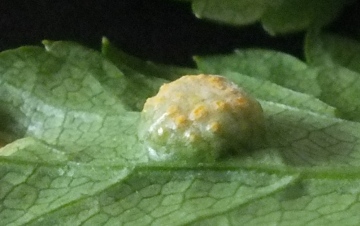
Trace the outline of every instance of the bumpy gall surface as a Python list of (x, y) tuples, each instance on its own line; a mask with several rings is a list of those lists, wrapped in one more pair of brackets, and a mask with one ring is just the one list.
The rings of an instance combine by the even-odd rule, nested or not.
[(214, 161), (222, 156), (249, 148), (256, 142), (258, 142), (263, 133), (264, 127), (264, 120), (262, 108), (258, 102), (233, 83), (223, 77), (215, 75), (186, 75), (173, 82), (165, 84), (161, 87), (157, 95), (148, 99), (143, 108), (139, 132), (140, 137), (148, 151), (151, 158), (155, 160), (183, 160), (193, 162), (204, 162)]

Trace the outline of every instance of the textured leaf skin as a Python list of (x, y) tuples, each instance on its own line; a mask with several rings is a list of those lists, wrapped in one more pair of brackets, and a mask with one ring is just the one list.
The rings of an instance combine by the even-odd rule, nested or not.
[[(102, 161), (101, 158), (127, 162), (135, 157), (134, 161), (146, 161), (146, 157), (140, 151), (136, 158), (134, 155), (129, 156), (127, 152), (121, 147), (126, 139), (128, 146), (136, 146), (138, 142), (133, 135), (137, 130), (134, 126), (140, 116), (136, 113), (124, 111), (128, 108), (126, 101), (126, 80), (120, 71), (113, 65), (101, 57), (101, 55), (78, 45), (64, 42), (58, 53), (47, 45), (48, 51), (38, 47), (26, 47), (1, 53), (0, 59), (2, 75), (0, 85), (1, 106), (5, 109), (1, 112), (10, 120), (15, 121), (16, 127), (9, 128), (12, 124), (5, 123), (4, 127), (15, 137), (29, 136), (37, 138), (55, 146), (63, 148), (77, 161)], [(123, 93), (124, 99), (119, 99), (116, 92), (111, 92), (105, 84), (108, 80), (117, 79), (118, 92)], [(106, 155), (100, 154), (99, 149), (109, 153)], [(60, 43), (53, 43), (54, 47)], [(73, 49), (68, 47), (72, 45)]]
[[(0, 149), (0, 225), (228, 225), (357, 225), (360, 220), (359, 211), (360, 125), (357, 121), (357, 87), (358, 75), (353, 64), (343, 64), (340, 57), (331, 55), (333, 64), (312, 67), (291, 56), (271, 51), (257, 50), (238, 51), (230, 56), (196, 57), (199, 71), (222, 74), (250, 91), (260, 102), (264, 110), (266, 126), (265, 139), (256, 150), (249, 151), (210, 163), (157, 162), (149, 161), (147, 154), (137, 137), (141, 103), (159, 86), (170, 78), (165, 76), (167, 70), (174, 75), (188, 68), (174, 70), (156, 64), (149, 69), (146, 62), (123, 55), (116, 57), (116, 50), (108, 44), (102, 54), (70, 42), (46, 42), (44, 47), (25, 47), (0, 53), (0, 137), (8, 144)], [(340, 119), (334, 112), (334, 107), (345, 117), (355, 119), (351, 121)], [(162, 71), (161, 77), (153, 75), (153, 69)]]

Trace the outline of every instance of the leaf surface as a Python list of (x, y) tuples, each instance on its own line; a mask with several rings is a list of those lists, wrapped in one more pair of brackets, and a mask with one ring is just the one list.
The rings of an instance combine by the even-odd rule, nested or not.
[(191, 0), (193, 13), (199, 18), (211, 20), (231, 25), (242, 26), (257, 22), (257, 21), (261, 22), (263, 27), (269, 34), (276, 35), (300, 31), (315, 26), (322, 26), (326, 25), (335, 19), (345, 6), (355, 1), (351, 0), (340, 1), (336, 0), (281, 0), (270, 1), (264, 0), (225, 0), (220, 2), (216, 0)]
[(352, 39), (337, 35), (325, 33), (321, 33), (321, 31), (317, 30), (312, 30), (308, 32), (306, 39), (305, 52), (307, 62), (312, 65), (331, 66), (340, 66), (345, 67), (356, 72), (360, 73), (360, 67), (358, 62), (360, 61), (360, 43), (357, 41)]
[(150, 162), (145, 149), (137, 137), (137, 126), (141, 104), (159, 86), (170, 79), (154, 75), (154, 69), (162, 71), (163, 75), (175, 75), (189, 69), (183, 68), (174, 69), (155, 64), (149, 69), (143, 61), (123, 55), (114, 48), (99, 53), (71, 42), (47, 42), (44, 47), (25, 47), (0, 53), (0, 114), (2, 118), (0, 125), (0, 135), (8, 144), (0, 149), (0, 225), (207, 225), (258, 225), (265, 224), (288, 225), (321, 225), (333, 223), (347, 225), (356, 225), (360, 220), (359, 213), (360, 127), (360, 123), (341, 119), (334, 113), (334, 105), (345, 117), (357, 119), (357, 73), (342, 67), (321, 67), (313, 68), (291, 56), (271, 51), (257, 50), (238, 51), (229, 56), (197, 57), (198, 71), (223, 74), (236, 83), (247, 88), (260, 102), (264, 110), (266, 125), (265, 138), (257, 149), (211, 163), (188, 164), (183, 162)]

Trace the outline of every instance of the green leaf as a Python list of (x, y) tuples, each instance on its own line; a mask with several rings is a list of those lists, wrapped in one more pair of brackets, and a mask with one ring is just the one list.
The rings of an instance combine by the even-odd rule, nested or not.
[[(87, 49), (74, 43), (66, 42), (55, 42), (45, 41), (44, 43), (48, 52), (60, 58), (64, 58), (81, 68), (86, 68), (90, 65), (96, 65), (108, 73), (97, 72), (93, 74), (103, 86), (106, 89), (117, 96), (125, 105), (127, 109), (140, 111), (147, 97), (155, 95), (160, 86), (166, 81), (164, 80), (150, 77), (149, 78), (125, 66), (120, 67), (116, 63), (117, 68), (107, 60), (106, 60), (99, 54), (92, 50)], [(83, 61), (79, 61), (78, 59), (84, 59)]]
[[(75, 44), (65, 43), (53, 44), (64, 46), (58, 56), (38, 47), (27, 47), (4, 52), (0, 56), (0, 66), (1, 76), (0, 80), (1, 114), (9, 118), (2, 125), (9, 130), (13, 137), (31, 136), (44, 141), (52, 145), (59, 146), (69, 153), (75, 161), (120, 161), (125, 162), (146, 160), (144, 153), (130, 153), (124, 150), (124, 146), (138, 146), (137, 138), (133, 136), (137, 129), (133, 125), (137, 123), (139, 113), (125, 112), (126, 106), (124, 102), (128, 96), (124, 95), (121, 100), (101, 83), (108, 77), (114, 76), (117, 82), (118, 91), (123, 92), (125, 87), (122, 83), (126, 82), (122, 74), (114, 65), (102, 58), (100, 54), (86, 49)], [(99, 150), (109, 153), (104, 156)], [(14, 128), (10, 128), (13, 124), (17, 124)], [(74, 47), (66, 49), (67, 45)]]
[[(221, 74), (228, 77), (240, 85), (250, 90), (258, 98), (285, 104), (290, 106), (321, 113), (332, 111), (336, 108), (336, 116), (355, 121), (360, 121), (360, 103), (357, 97), (359, 90), (359, 82), (360, 74), (342, 67), (337, 64), (332, 64), (329, 57), (324, 54), (322, 62), (317, 64), (318, 67), (312, 67), (297, 59), (284, 53), (266, 50), (251, 50), (236, 51), (232, 54), (227, 55), (194, 57), (200, 71), (207, 73)], [(240, 73), (260, 80), (253, 85), (249, 78), (235, 74)], [(265, 89), (257, 90), (255, 85), (260, 85), (261, 80), (270, 91)], [(285, 88), (304, 93), (306, 94), (301, 94), (284, 89)], [(275, 88), (274, 83), (284, 87)], [(321, 101), (325, 102), (320, 105)], [(281, 96), (286, 97), (282, 99)], [(316, 108), (322, 106), (322, 108)]]
[[(33, 220), (30, 225), (46, 225), (51, 223), (60, 224), (66, 222), (70, 224), (101, 225), (107, 223), (111, 225), (123, 224), (140, 225), (148, 224), (157, 225), (183, 225), (200, 218), (229, 211), (233, 208), (260, 198), (283, 189), (288, 184), (296, 179), (297, 175), (285, 175), (277, 176), (270, 173), (247, 170), (220, 169), (216, 170), (208, 169), (189, 169), (153, 168), (149, 169), (145, 167), (135, 171), (132, 175), (99, 193), (96, 200), (88, 198), (80, 199), (61, 209), (54, 211), (44, 218)], [(262, 178), (261, 182), (253, 179), (257, 177)], [(84, 213), (78, 216), (79, 208)]]
[(333, 66), (340, 65), (354, 71), (360, 73), (360, 44), (358, 41), (347, 38), (342, 36), (331, 34), (323, 34), (319, 31), (313, 30), (308, 33), (306, 39), (305, 51), (306, 55), (306, 59), (308, 63), (312, 65), (329, 66)]
[(204, 18), (235, 25), (243, 25), (255, 22), (260, 18), (266, 9), (269, 4), (269, 1), (263, 0), (240, 0), (242, 1), (234, 0), (228, 0), (220, 2), (215, 0), (193, 0), (192, 7), (194, 14), (199, 18)]
[(66, 162), (70, 160), (66, 152), (63, 151), (40, 140), (36, 139), (32, 137), (25, 137), (27, 138), (22, 138), (15, 141), (9, 144), (1, 149), (0, 156), (9, 156), (17, 160), (25, 161), (40, 162), (38, 163), (47, 162), (54, 162), (59, 163)]
[(313, 26), (323, 26), (334, 20), (346, 5), (355, 2), (352, 0), (346, 0), (342, 1), (334, 0), (280, 0), (271, 1), (263, 0), (225, 0), (221, 1), (213, 0), (192, 0), (192, 9), (194, 13), (198, 18), (211, 20), (232, 25), (241, 26), (253, 23), (260, 21), (267, 32), (273, 35), (301, 31)]
[(320, 98), (326, 102), (338, 108), (342, 118), (355, 121), (360, 121), (360, 99), (358, 98), (358, 94), (360, 91), (360, 74), (345, 68), (339, 67), (326, 67), (319, 72), (318, 81), (322, 88), (322, 92)]
[[(222, 56), (197, 59), (200, 68), (208, 73), (222, 73), (237, 83), (245, 85), (257, 97), (268, 101), (260, 100), (266, 119), (265, 139), (258, 148), (214, 163), (189, 164), (177, 162), (149, 162), (145, 149), (137, 137), (137, 123), (140, 113), (133, 111), (135, 104), (130, 101), (144, 101), (151, 85), (164, 80), (156, 77), (141, 63), (136, 67), (130, 67), (134, 58), (112, 58), (70, 42), (45, 42), (45, 49), (38, 47), (25, 47), (0, 53), (0, 132), (7, 142), (13, 141), (0, 149), (0, 225), (222, 225), (257, 225), (266, 224), (287, 225), (356, 224), (360, 221), (359, 212), (360, 123), (340, 119), (333, 116), (333, 108), (310, 95), (316, 95), (326, 102), (337, 106), (340, 112), (353, 114), (351, 103), (341, 102), (357, 96), (357, 73), (350, 71), (338, 71), (330, 67), (312, 69), (299, 60), (288, 55), (269, 51), (238, 51), (230, 57)], [(128, 84), (142, 96), (132, 98)], [(140, 82), (131, 83), (133, 78), (144, 79)], [(337, 88), (336, 78), (340, 81)]]
[[(126, 167), (97, 167), (93, 165), (86, 165), (74, 163), (58, 164), (49, 164), (45, 162), (39, 163), (33, 163), (26, 161), (20, 161), (8, 159), (0, 159), (0, 169), (1, 187), (0, 198), (2, 202), (0, 214), (1, 218), (0, 221), (2, 225), (20, 225), (29, 224), (32, 220), (37, 225), (42, 224), (36, 220), (47, 218), (53, 212), (65, 208), (71, 203), (91, 197), (96, 196), (98, 192), (106, 189), (126, 177), (129, 171)], [(85, 208), (83, 207), (76, 210), (77, 219), (81, 219), (81, 211)], [(77, 222), (74, 218), (69, 224), (75, 224)], [(62, 225), (66, 220), (60, 218)], [(96, 202), (96, 199), (92, 199), (92, 203)]]
[(275, 7), (270, 7), (262, 17), (261, 21), (264, 28), (267, 32), (274, 35), (277, 34), (295, 32), (295, 31), (304, 30), (309, 27), (314, 26), (318, 26), (322, 27), (332, 21), (341, 11), (346, 1), (332, 0), (283, 0), (281, 4)]
[(267, 125), (266, 130), (266, 141), (261, 149), (251, 153), (249, 159), (242, 157), (238, 157), (243, 161), (258, 162), (262, 164), (269, 164), (299, 166), (325, 166), (335, 168), (342, 166), (359, 166), (360, 144), (358, 131), (360, 124), (335, 118), (327, 117), (275, 103), (262, 101), (261, 103), (265, 113)]
[(227, 77), (239, 86), (244, 88), (248, 92), (258, 99), (279, 103), (293, 107), (306, 110), (311, 111), (315, 113), (327, 115), (333, 118), (336, 114), (335, 108), (329, 105), (310, 95), (294, 91), (265, 80), (253, 77), (243, 75), (239, 73), (235, 72), (228, 71), (220, 74)]
[(320, 98), (334, 106), (338, 107), (343, 117), (350, 120), (359, 121), (360, 119), (359, 98), (356, 96), (359, 91), (360, 63), (359, 65), (360, 56), (358, 52), (360, 51), (360, 43), (343, 37), (327, 34), (321, 34), (319, 30), (313, 30), (308, 33), (306, 40), (306, 57), (309, 64), (321, 67), (322, 68), (319, 72), (318, 80), (322, 90), (321, 96)]
[(102, 54), (116, 65), (122, 70), (135, 71), (142, 74), (147, 76), (142, 79), (152, 79), (148, 76), (162, 78), (168, 80), (173, 80), (178, 78), (184, 75), (198, 74), (198, 71), (195, 69), (162, 64), (156, 63), (149, 61), (145, 61), (141, 59), (127, 54), (121, 50), (117, 48), (110, 43), (108, 39), (104, 38), (102, 40)]
[(270, 81), (274, 83), (299, 92), (307, 93), (314, 96), (318, 96), (320, 94), (321, 90), (317, 82), (317, 71), (308, 67), (305, 63), (290, 55), (284, 53), (268, 50), (251, 49), (247, 50), (236, 50), (233, 54), (210, 56), (194, 57), (198, 67), (201, 71), (208, 73), (223, 74), (229, 71), (237, 72), (246, 75), (264, 80)]
[(359, 207), (357, 198), (353, 196), (353, 190), (358, 191), (360, 180), (354, 174), (345, 176), (342, 178), (335, 179), (330, 176), (322, 177), (307, 178), (283, 191), (255, 201), (218, 216), (210, 216), (194, 223), (192, 225), (259, 225), (354, 225), (358, 224), (359, 219), (358, 215)]

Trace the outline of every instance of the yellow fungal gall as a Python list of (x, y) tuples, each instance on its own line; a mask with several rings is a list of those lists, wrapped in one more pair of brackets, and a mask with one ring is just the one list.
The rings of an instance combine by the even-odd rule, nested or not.
[(264, 119), (262, 109), (260, 105), (257, 101), (236, 85), (222, 76), (200, 74), (202, 75), (187, 75), (162, 86), (157, 94), (147, 100), (142, 111), (139, 129), (139, 136), (145, 147), (148, 151), (150, 159), (157, 160), (170, 160), (192, 162), (212, 162), (231, 153), (243, 151), (250, 148), (261, 139), (264, 129)]

